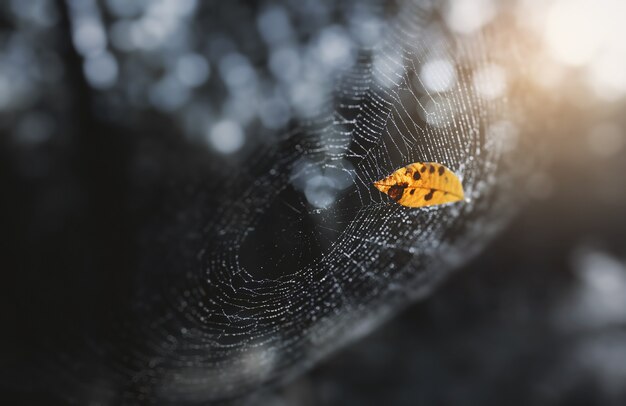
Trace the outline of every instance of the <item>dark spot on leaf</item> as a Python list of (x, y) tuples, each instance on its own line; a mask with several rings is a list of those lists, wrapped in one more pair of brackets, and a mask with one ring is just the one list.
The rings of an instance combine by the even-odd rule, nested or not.
[(424, 200), (428, 201), (432, 199), (434, 195), (435, 189), (431, 189), (431, 191), (427, 194), (424, 196)]
[(398, 201), (402, 198), (405, 189), (405, 185), (394, 185), (390, 187), (388, 191), (388, 196), (389, 194), (390, 198), (397, 202)]

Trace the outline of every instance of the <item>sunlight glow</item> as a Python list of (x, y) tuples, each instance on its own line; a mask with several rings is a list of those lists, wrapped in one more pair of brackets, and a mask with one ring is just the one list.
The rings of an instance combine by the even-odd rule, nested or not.
[(616, 100), (626, 95), (626, 47), (623, 42), (626, 37), (626, 25), (622, 22), (626, 13), (626, 3), (622, 0), (556, 0), (551, 4), (545, 20), (543, 33), (548, 50), (552, 58), (564, 65), (583, 69), (590, 88), (601, 98), (609, 100)]

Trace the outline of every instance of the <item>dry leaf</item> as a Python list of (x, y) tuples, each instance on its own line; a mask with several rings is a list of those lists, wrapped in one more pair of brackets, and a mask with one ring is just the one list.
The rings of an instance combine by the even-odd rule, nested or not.
[(389, 176), (374, 183), (375, 187), (396, 202), (407, 207), (421, 207), (456, 202), (464, 199), (464, 194), (461, 182), (453, 172), (442, 165), (435, 163), (414, 163), (397, 170)]

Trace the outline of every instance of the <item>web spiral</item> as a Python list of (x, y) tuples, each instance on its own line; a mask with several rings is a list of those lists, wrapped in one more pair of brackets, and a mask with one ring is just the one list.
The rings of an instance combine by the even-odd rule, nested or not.
[[(489, 63), (480, 59), (480, 52), (442, 32), (433, 34), (431, 9), (419, 1), (400, 4), (398, 14), (385, 28), (383, 40), (370, 49), (356, 49), (353, 66), (336, 73), (331, 84), (311, 78), (305, 85), (315, 109), (308, 108), (297, 127), (277, 143), (216, 182), (213, 189), (220, 197), (218, 206), (205, 220), (202, 240), (214, 243), (201, 249), (187, 281), (170, 292), (180, 312), (158, 322), (157, 341), (172, 343), (146, 378), (160, 377), (159, 395), (174, 399), (191, 394), (213, 398), (233, 396), (260, 383), (290, 377), (346, 342), (367, 332), (403, 305), (428, 292), (443, 275), (478, 249), (506, 216), (506, 206), (494, 191), (506, 170), (502, 165), (507, 138), (491, 127), (506, 116), (506, 105), (501, 97), (489, 99), (478, 93), (470, 78)], [(415, 210), (397, 205), (371, 187), (374, 181), (411, 162), (441, 162), (461, 176), (469, 200), (459, 205)], [(430, 63), (434, 83), (425, 83), (419, 74)]]

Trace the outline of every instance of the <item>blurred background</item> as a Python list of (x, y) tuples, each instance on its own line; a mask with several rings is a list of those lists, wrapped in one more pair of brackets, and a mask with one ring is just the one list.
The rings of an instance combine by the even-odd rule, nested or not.
[[(519, 141), (508, 146), (516, 156), (527, 157), (528, 172), (509, 181), (519, 195), (508, 202), (514, 214), (482, 252), (460, 266), (429, 297), (409, 307), (364, 338), (338, 349), (302, 371), (239, 391), (224, 403), (282, 405), (494, 405), (499, 404), (626, 405), (626, 82), (626, 4), (621, 0), (477, 0), (333, 2), (328, 1), (62, 0), (10, 0), (0, 4), (0, 206), (3, 291), (1, 364), (2, 390), (9, 404), (177, 404), (176, 398), (143, 397), (134, 387), (125, 398), (114, 397), (117, 375), (103, 371), (100, 381), (50, 378), (79, 372), (74, 364), (92, 356), (72, 351), (80, 340), (96, 354), (107, 346), (80, 332), (68, 341), (63, 330), (74, 328), (108, 338), (110, 326), (102, 323), (106, 314), (141, 306), (131, 290), (134, 268), (145, 264), (144, 235), (155, 235), (166, 251), (192, 251), (188, 242), (164, 234), (160, 222), (170, 222), (182, 233), (201, 207), (180, 211), (190, 197), (202, 192), (219, 200), (222, 188), (201, 191), (205, 173), (215, 180), (250, 162), (259, 151), (268, 151), (324, 108), (323, 88), (358, 92), (358, 83), (336, 84), (336, 72), (362, 63), (357, 49), (372, 48), (399, 11), (423, 10), (421, 41), (429, 47), (441, 40), (432, 24), (446, 31), (445, 38), (471, 38), (478, 46), (462, 58), (469, 64), (496, 53), (506, 63), (489, 65), (468, 80), (484, 100), (500, 100), (507, 105), (504, 133)], [(444, 58), (425, 60), (414, 72), (428, 91), (443, 92), (462, 75)], [(332, 199), (324, 188), (304, 191), (310, 204), (323, 210)], [(122, 374), (136, 367), (129, 361), (115, 366)], [(205, 404), (214, 399), (199, 394), (189, 404)], [(167, 278), (181, 279), (187, 270), (182, 266)], [(162, 287), (145, 284), (141, 288), (155, 293)], [(115, 325), (115, 342), (126, 325)], [(160, 308), (146, 306), (146, 313), (159, 314)], [(244, 182), (255, 182), (253, 172)]]

